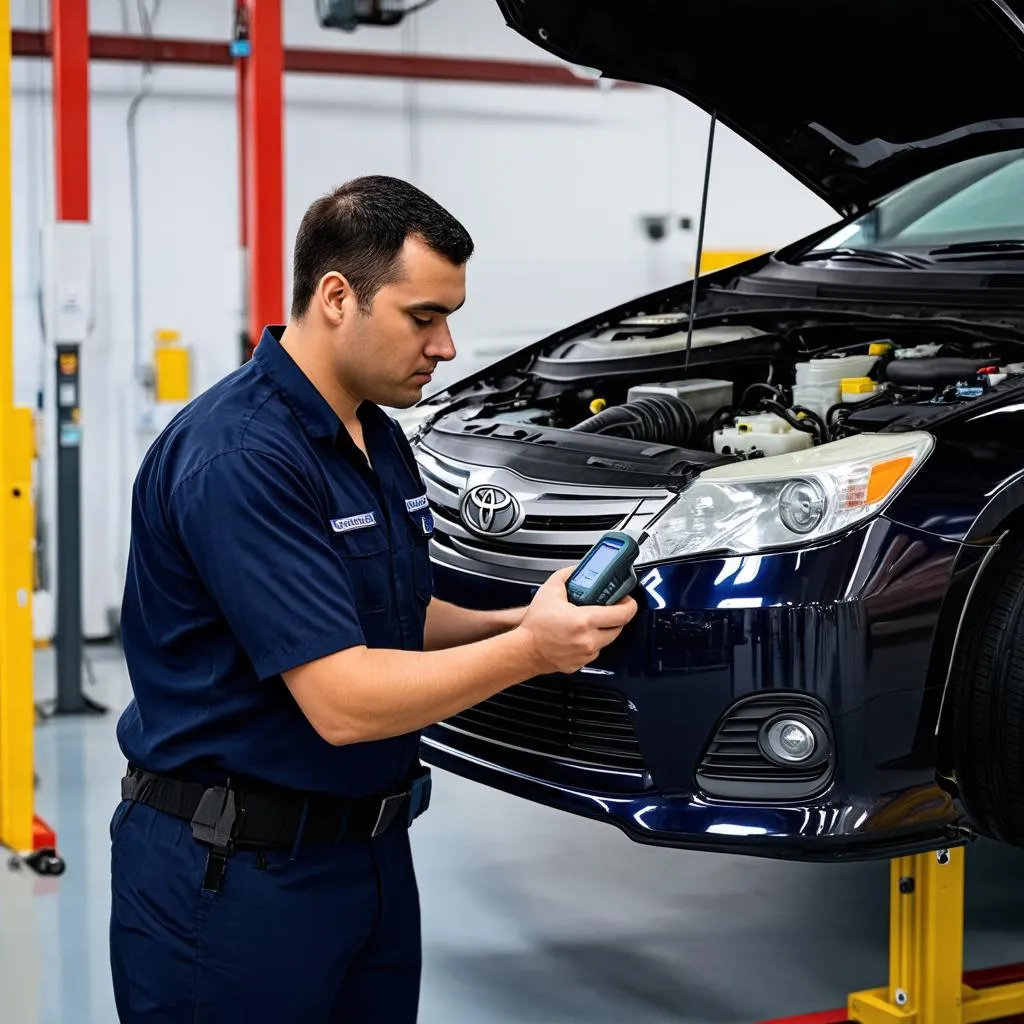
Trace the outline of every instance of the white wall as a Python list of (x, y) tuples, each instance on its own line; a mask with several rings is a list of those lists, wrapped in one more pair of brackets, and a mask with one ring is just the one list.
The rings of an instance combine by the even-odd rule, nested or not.
[[(479, 245), (469, 273), (469, 303), (453, 322), (462, 351), (457, 373), (474, 366), (492, 346), (524, 342), (626, 299), (688, 277), (696, 234), (678, 232), (659, 245), (649, 242), (639, 226), (644, 214), (698, 215), (708, 117), (678, 98), (653, 89), (608, 91), (407, 82), (289, 75), (286, 79), (286, 204), (288, 244), (309, 201), (358, 173), (387, 173), (406, 177), (436, 197), (465, 222)], [(236, 365), (240, 316), (234, 75), (230, 70), (156, 67), (137, 119), (142, 254), (141, 325), (146, 349), (157, 328), (177, 328), (193, 349), (197, 389), (204, 389)], [(143, 77), (136, 66), (91, 65), (92, 212), (99, 254), (95, 343), (85, 355), (83, 388), (85, 495), (86, 634), (101, 635), (120, 596), (126, 552), (129, 488), (138, 461), (152, 435), (137, 430), (140, 394), (133, 384), (131, 234), (126, 113)], [(53, 215), (53, 153), (49, 67), (42, 61), (17, 61), (14, 75), (15, 335), (17, 400), (30, 405), (53, 372), (42, 352), (38, 314), (39, 226)], [(833, 220), (832, 212), (731, 132), (720, 130), (705, 246), (711, 249), (768, 249)], [(286, 45), (546, 60), (550, 58), (505, 27), (496, 5), (485, 0), (440, 0), (396, 30), (364, 29), (352, 35), (319, 29), (312, 0), (285, 0)], [(157, 35), (227, 40), (231, 26), (232, 0), (164, 0), (156, 24)], [(134, 1), (89, 0), (92, 32), (140, 31)], [(48, 1), (14, 0), (15, 27), (45, 28)], [(43, 463), (44, 519), (52, 515), (50, 465)]]

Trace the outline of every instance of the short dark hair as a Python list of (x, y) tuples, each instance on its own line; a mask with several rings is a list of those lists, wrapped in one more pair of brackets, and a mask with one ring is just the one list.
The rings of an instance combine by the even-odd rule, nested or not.
[(321, 279), (330, 272), (342, 273), (352, 286), (362, 310), (368, 312), (380, 288), (401, 278), (400, 253), (409, 235), (420, 236), (430, 248), (459, 267), (468, 262), (475, 246), (468, 232), (449, 212), (412, 184), (387, 176), (366, 176), (352, 180), (311, 204), (300, 225), (294, 247), (292, 317), (303, 319)]

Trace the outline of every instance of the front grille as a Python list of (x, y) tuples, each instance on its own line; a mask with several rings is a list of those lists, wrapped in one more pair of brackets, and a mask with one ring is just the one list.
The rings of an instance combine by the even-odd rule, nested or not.
[[(578, 561), (606, 531), (622, 527), (627, 521), (638, 530), (662, 505), (669, 492), (565, 484), (552, 481), (530, 481), (507, 471), (458, 463), (419, 446), (417, 460), (434, 516), (436, 531), (431, 553), (435, 561), (449, 567), (530, 584), (541, 583), (553, 572)], [(521, 502), (527, 515), (521, 528), (510, 535), (499, 538), (482, 537), (465, 528), (459, 513), (462, 496), (473, 484), (484, 481), (507, 488)]]
[(555, 571), (563, 561), (579, 561), (591, 547), (587, 544), (573, 545), (548, 545), (537, 543), (511, 543), (508, 538), (485, 540), (475, 537), (471, 539), (461, 540), (446, 534), (439, 529), (438, 544), (451, 550), (468, 554), (482, 562), (494, 563), (499, 555), (509, 556), (513, 561), (519, 559), (531, 559), (538, 562), (554, 560), (551, 571)]
[[(834, 766), (834, 750), (828, 713), (817, 699), (804, 694), (784, 693), (744, 698), (732, 707), (720, 722), (699, 764), (696, 775), (698, 784), (707, 795), (715, 797), (749, 800), (797, 799), (809, 796), (821, 790), (830, 779)], [(827, 739), (828, 757), (807, 767), (778, 765), (761, 752), (758, 738), (766, 722), (783, 714), (791, 714), (814, 721)]]
[(544, 756), (568, 759), (574, 762), (607, 769), (643, 771), (643, 760), (634, 732), (625, 698), (618, 692), (598, 687), (537, 679), (511, 688), (447, 720), (443, 725), (475, 737)]

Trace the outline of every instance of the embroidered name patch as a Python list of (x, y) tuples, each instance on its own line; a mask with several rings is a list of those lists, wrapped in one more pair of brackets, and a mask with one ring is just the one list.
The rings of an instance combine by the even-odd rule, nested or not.
[(415, 498), (406, 500), (405, 505), (408, 512), (413, 513), (426, 509), (428, 506), (428, 500), (426, 495)]
[(377, 525), (376, 515), (374, 511), (363, 514), (339, 519), (331, 519), (330, 526), (335, 533), (344, 533)]

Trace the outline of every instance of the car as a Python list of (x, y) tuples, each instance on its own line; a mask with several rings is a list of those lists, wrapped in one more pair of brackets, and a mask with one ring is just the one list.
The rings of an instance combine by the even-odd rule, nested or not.
[(1017, 0), (776, 0), (497, 0), (510, 27), (558, 58), (613, 78), (674, 90), (758, 147), (836, 209), (835, 223), (790, 245), (607, 310), (500, 359), (419, 403), (408, 429), (432, 511), (431, 557), (437, 596), (481, 609), (523, 605), (554, 570), (577, 563), (607, 530), (626, 531), (643, 541), (636, 567), (638, 613), (617, 641), (577, 674), (529, 679), (423, 732), (423, 760), (497, 790), (615, 826), (637, 843), (809, 861), (888, 858), (961, 844), (981, 835), (1024, 846), (1024, 89), (1024, 5)]

